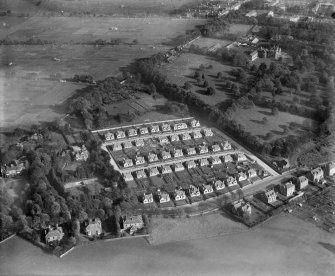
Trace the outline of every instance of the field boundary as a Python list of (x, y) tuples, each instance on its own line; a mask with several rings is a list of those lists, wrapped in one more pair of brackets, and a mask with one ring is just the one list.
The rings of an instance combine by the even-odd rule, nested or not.
[(13, 234), (1, 241), (0, 240), (0, 244), (1, 244), (7, 241), (8, 240), (9, 240), (15, 236), (17, 235), (15, 233)]

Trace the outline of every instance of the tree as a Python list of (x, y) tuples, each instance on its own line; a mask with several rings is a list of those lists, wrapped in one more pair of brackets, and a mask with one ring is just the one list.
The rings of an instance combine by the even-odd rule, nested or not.
[(212, 95), (216, 94), (216, 92), (215, 88), (211, 87), (208, 87), (207, 89), (207, 93), (208, 95)]
[(278, 108), (277, 107), (273, 107), (272, 110), (272, 114), (273, 116), (277, 116), (279, 113)]
[(217, 74), (217, 78), (219, 79), (223, 79), (221, 78), (223, 77), (222, 72), (218, 72)]
[(192, 84), (190, 82), (186, 82), (184, 83), (184, 87), (187, 91), (188, 90), (192, 88)]
[(264, 124), (266, 124), (268, 121), (269, 120), (265, 117), (263, 117), (262, 122)]
[(156, 94), (157, 93), (155, 84), (154, 83), (150, 83), (149, 88), (149, 94), (152, 95)]
[(206, 79), (203, 84), (203, 85), (206, 89), (209, 85), (208, 81)]

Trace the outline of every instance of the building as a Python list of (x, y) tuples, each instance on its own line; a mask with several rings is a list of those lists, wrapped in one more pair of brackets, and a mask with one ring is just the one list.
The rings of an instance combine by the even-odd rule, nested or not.
[(122, 162), (124, 168), (125, 166), (125, 168), (133, 166), (133, 161), (130, 159), (126, 159), (124, 158)]
[(217, 156), (213, 156), (215, 157), (211, 157), (210, 160), (212, 165), (222, 164), (220, 163), (222, 163), (219, 157)]
[(221, 147), (219, 145), (215, 144), (211, 146), (212, 153), (213, 152), (217, 152), (221, 150)]
[(136, 175), (137, 179), (146, 178), (147, 177), (144, 171), (145, 170), (138, 170), (137, 172), (136, 170)]
[(192, 120), (191, 123), (191, 127), (193, 128), (200, 127), (200, 122), (197, 120)]
[(279, 188), (279, 192), (286, 197), (288, 197), (292, 196), (295, 191), (295, 187), (291, 181), (280, 185)]
[(231, 155), (224, 155), (224, 163), (233, 162), (233, 159)]
[(179, 171), (183, 171), (184, 169), (184, 165), (183, 167), (182, 163), (176, 163), (174, 166), (174, 168), (175, 172)]
[(257, 11), (253, 10), (244, 15), (247, 17), (256, 17), (257, 15)]
[(169, 143), (168, 138), (165, 136), (160, 137), (158, 138), (159, 142), (159, 143), (164, 144), (165, 143)]
[(202, 158), (201, 160), (200, 158), (199, 165), (202, 166), (208, 166), (209, 164), (208, 160), (206, 158)]
[(1, 168), (1, 175), (8, 178), (9, 177), (14, 177), (19, 175), (24, 171), (25, 167), (23, 163), (18, 163), (15, 165), (13, 164), (9, 166), (5, 166)]
[(133, 148), (131, 147), (133, 146), (131, 141), (126, 141), (123, 143), (123, 147), (126, 149), (129, 148)]
[(308, 186), (308, 181), (307, 177), (303, 175), (304, 176), (300, 176), (295, 179), (295, 181), (296, 189), (299, 190), (303, 189)]
[(96, 218), (92, 220), (91, 218), (88, 223), (88, 224), (85, 229), (85, 232), (88, 237), (93, 237), (100, 236), (102, 232), (102, 227), (101, 220), (99, 218)]
[(149, 132), (148, 128), (146, 127), (141, 127), (140, 130), (140, 134), (143, 135), (150, 133)]
[(187, 129), (187, 124), (183, 122), (181, 123), (175, 123), (173, 126), (173, 130), (175, 131), (185, 129)]
[(118, 130), (116, 133), (116, 138), (118, 139), (122, 139), (126, 137), (125, 132), (121, 130)]
[(299, 21), (300, 17), (301, 16), (296, 15), (298, 16), (291, 16), (289, 19), (290, 23), (291, 22), (297, 23)]
[(244, 217), (242, 216), (246, 215), (250, 216), (252, 212), (252, 211), (250, 203), (240, 200), (238, 201), (233, 203), (232, 210), (232, 212), (236, 215), (240, 217)]
[(123, 173), (123, 177), (125, 181), (130, 181), (134, 180), (134, 179), (131, 173), (129, 172), (125, 172), (127, 173)]
[(225, 189), (225, 187), (224, 182), (220, 180), (217, 180), (215, 181), (214, 182), (215, 191), (216, 189), (217, 191)]
[(197, 130), (198, 131), (193, 131), (193, 137), (194, 139), (198, 139), (202, 138), (202, 136), (201, 131)]
[(168, 151), (162, 151), (161, 155), (163, 160), (166, 160), (171, 158), (171, 153)]
[(261, 200), (265, 203), (269, 204), (273, 203), (277, 200), (277, 196), (274, 190), (272, 189), (269, 190), (261, 192), (258, 196), (260, 200)]
[(135, 146), (138, 147), (143, 147), (144, 145), (144, 140), (140, 139), (136, 140), (135, 141)]
[(178, 158), (183, 156), (183, 153), (181, 149), (175, 149), (173, 153), (174, 158)]
[(149, 204), (153, 202), (153, 197), (152, 193), (148, 193), (150, 194), (144, 194), (143, 197), (143, 204)]
[(237, 155), (236, 153), (236, 161), (239, 162), (247, 161), (247, 159), (246, 155), (242, 153), (238, 153)]
[(223, 149), (224, 151), (229, 150), (233, 149), (232, 148), (231, 143), (228, 141), (224, 141), (222, 144)]
[(123, 229), (127, 229), (134, 228), (139, 229), (143, 228), (144, 225), (143, 220), (141, 215), (137, 215), (135, 216), (124, 217), (123, 220)]
[(258, 57), (258, 50), (253, 50), (255, 51), (252, 51), (249, 55), (250, 60), (253, 61), (257, 59)]
[(252, 168), (251, 170), (250, 168), (247, 172), (248, 178), (251, 179), (257, 177), (257, 175), (256, 170)]
[(54, 242), (58, 242), (62, 240), (64, 236), (64, 234), (62, 228), (57, 225), (53, 229), (49, 224), (49, 229), (47, 235), (46, 233), (45, 240), (47, 244), (49, 244)]
[(186, 152), (187, 150), (187, 155), (192, 156), (190, 155), (195, 155), (196, 153), (196, 149), (192, 147), (191, 148), (187, 148)]
[(204, 145), (200, 145), (199, 147), (198, 145), (198, 151), (201, 155), (202, 154), (208, 153), (208, 147)]
[(237, 181), (234, 177), (230, 176), (228, 176), (227, 180), (226, 178), (226, 183), (228, 187), (229, 187), (237, 185)]
[(203, 132), (204, 136), (209, 137), (213, 136), (213, 133), (211, 129), (204, 129)]
[(204, 185), (202, 186), (203, 194), (206, 194), (213, 193), (213, 187), (210, 185)]
[(325, 172), (327, 176), (334, 176), (335, 172), (335, 162), (333, 162), (335, 161), (331, 162), (326, 165)]
[(113, 151), (115, 151), (122, 150), (122, 146), (121, 143), (117, 143), (113, 145)]
[(153, 167), (149, 168), (149, 176), (155, 176), (159, 174), (159, 172), (157, 168), (158, 167)]
[(171, 127), (170, 124), (166, 123), (163, 123), (161, 127), (162, 127), (162, 131), (164, 132), (171, 131)]
[(195, 185), (190, 185), (189, 192), (191, 197), (195, 197), (200, 196), (200, 192), (199, 188), (194, 186)]
[(129, 129), (128, 132), (128, 137), (132, 137), (137, 136), (137, 130), (132, 128), (133, 129)]
[(158, 190), (158, 198), (160, 203), (165, 203), (170, 201), (170, 197), (168, 193), (164, 192), (160, 192), (160, 190)]
[(161, 168), (161, 173), (164, 174), (171, 173), (172, 171), (171, 167), (168, 165), (163, 165)]
[(151, 162), (155, 162), (158, 161), (158, 157), (157, 154), (151, 153), (150, 152), (148, 156), (148, 160), (151, 164)]
[(159, 131), (159, 126), (157, 125), (151, 125), (150, 128), (151, 133), (158, 133)]
[(196, 168), (196, 162), (195, 164), (194, 160), (189, 160), (191, 161), (187, 161), (186, 164), (187, 168), (189, 169)]
[(72, 149), (72, 153), (76, 161), (86, 161), (88, 159), (89, 155), (89, 153), (85, 146), (86, 145), (82, 145), (82, 147), (73, 146)]
[(239, 182), (247, 180), (247, 175), (243, 172), (239, 172), (237, 175), (237, 179)]
[(184, 141), (191, 140), (191, 137), (189, 133), (183, 133), (182, 136), (182, 140)]
[(180, 189), (176, 189), (174, 193), (174, 197), (176, 201), (183, 200), (187, 199), (186, 198), (186, 195), (184, 191)]
[(104, 137), (106, 141), (109, 141), (114, 140), (114, 133), (110, 132), (108, 132), (104, 134)]
[(307, 175), (307, 177), (308, 177), (310, 181), (315, 182), (320, 182), (324, 177), (324, 173), (322, 169), (320, 168), (322, 167), (318, 167), (310, 171)]
[(140, 156), (136, 155), (135, 160), (135, 165), (141, 165), (145, 164), (145, 158), (142, 156)]

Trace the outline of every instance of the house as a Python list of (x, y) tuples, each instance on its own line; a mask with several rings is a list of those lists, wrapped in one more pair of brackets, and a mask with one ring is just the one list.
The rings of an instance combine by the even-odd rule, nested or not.
[(190, 196), (193, 197), (200, 196), (200, 192), (199, 188), (194, 186), (195, 185), (190, 185), (189, 192), (190, 192)]
[(135, 165), (141, 165), (145, 164), (145, 160), (143, 156), (140, 156), (136, 155), (135, 160)]
[(127, 173), (123, 173), (123, 177), (125, 181), (130, 181), (134, 180), (134, 179), (131, 173), (129, 172), (125, 172)]
[(138, 170), (137, 172), (136, 170), (136, 175), (137, 179), (146, 178), (147, 177), (144, 171), (145, 170)]
[(191, 137), (189, 133), (183, 133), (182, 135), (182, 139), (183, 141), (190, 140), (191, 140)]
[(128, 132), (128, 137), (132, 137), (137, 136), (137, 130), (133, 128), (131, 129), (129, 129)]
[(242, 153), (238, 153), (237, 155), (236, 153), (236, 161), (239, 162), (247, 161), (247, 159), (246, 155)]
[(178, 162), (180, 163), (176, 163), (174, 166), (174, 168), (175, 172), (179, 171), (183, 171), (184, 169), (184, 165), (183, 167), (182, 163)]
[(247, 180), (247, 175), (243, 172), (239, 172), (237, 175), (237, 179), (239, 182)]
[(159, 126), (157, 125), (151, 125), (150, 128), (151, 133), (158, 133), (159, 131)]
[(297, 177), (295, 180), (296, 189), (299, 190), (300, 190), (308, 186), (308, 180), (306, 176), (302, 175), (302, 176)]
[(153, 167), (149, 169), (149, 176), (155, 176), (159, 174), (159, 172), (157, 168), (158, 167)]
[(198, 139), (202, 138), (202, 136), (201, 131), (197, 130), (198, 131), (193, 131), (193, 137), (194, 139)]
[(257, 177), (257, 175), (256, 170), (252, 168), (253, 169), (249, 169), (247, 172), (248, 176), (249, 179)]
[(143, 135), (150, 133), (149, 132), (148, 128), (146, 127), (141, 127), (140, 130), (140, 134)]
[(170, 201), (170, 197), (168, 193), (164, 192), (160, 192), (160, 190), (158, 190), (158, 198), (160, 203), (165, 203)]
[(258, 57), (258, 50), (253, 50), (255, 51), (252, 51), (249, 55), (250, 60), (253, 61), (257, 59)]
[(217, 152), (221, 150), (221, 147), (219, 145), (215, 144), (211, 146), (212, 153), (213, 152)]
[(186, 164), (188, 169), (195, 168), (196, 168), (196, 162), (195, 164), (194, 160), (189, 160), (191, 161), (187, 161)]
[(131, 141), (126, 141), (123, 143), (123, 147), (126, 149), (129, 148), (133, 148), (131, 147), (133, 146)]
[(225, 155), (224, 157), (224, 161), (225, 163), (232, 162), (233, 162), (233, 159), (231, 155)]
[(133, 161), (130, 159), (126, 159), (124, 158), (122, 162), (123, 163), (123, 167), (125, 167), (125, 168), (133, 166)]
[(173, 129), (174, 131), (179, 130), (186, 129), (188, 128), (186, 123), (182, 122), (184, 123), (176, 123), (173, 125)]
[(153, 197), (152, 193), (146, 194), (144, 192), (143, 199), (143, 204), (149, 204), (153, 202)]
[(224, 151), (229, 150), (233, 149), (232, 148), (231, 143), (229, 141), (225, 141), (221, 144), (222, 146)]
[(200, 122), (199, 121), (194, 119), (194, 120), (191, 121), (191, 127), (193, 128), (197, 127), (200, 127)]
[(125, 132), (121, 130), (118, 130), (116, 133), (116, 138), (118, 139), (122, 139), (126, 137)]
[(163, 165), (161, 168), (161, 173), (164, 174), (171, 173), (172, 171), (171, 167), (168, 165)]
[(211, 129), (205, 129), (204, 128), (203, 133), (206, 137), (210, 137), (213, 136), (213, 133)]
[(228, 176), (227, 180), (226, 178), (226, 183), (228, 187), (237, 185), (237, 181), (234, 177), (230, 176)]
[(203, 194), (206, 194), (213, 193), (213, 187), (210, 185), (204, 185), (202, 186)]
[(56, 241), (57, 242), (61, 241), (63, 239), (64, 235), (62, 228), (57, 225), (53, 229), (49, 224), (49, 229), (47, 235), (46, 233), (45, 240), (47, 244), (49, 244)]
[(208, 160), (206, 158), (202, 158), (201, 160), (200, 158), (199, 165), (202, 166), (208, 166), (209, 164)]
[(113, 151), (115, 151), (122, 150), (122, 146), (121, 143), (117, 143), (113, 145)]
[(86, 235), (90, 237), (95, 237), (101, 235), (102, 231), (102, 227), (101, 220), (99, 218), (95, 218), (94, 220), (90, 219), (87, 226), (86, 225), (85, 231)]
[(279, 188), (279, 192), (286, 197), (288, 197), (292, 196), (295, 191), (295, 187), (291, 181), (280, 185)]
[(192, 156), (190, 155), (195, 155), (196, 153), (196, 152), (195, 148), (191, 147), (192, 148), (187, 148), (186, 152), (187, 150), (187, 155)]
[(245, 215), (251, 215), (252, 211), (250, 203), (246, 202), (242, 201), (244, 200), (240, 200), (238, 201), (233, 203), (232, 210), (233, 213), (238, 216), (243, 217)]
[(168, 151), (162, 151), (161, 155), (163, 160), (166, 160), (171, 158), (171, 153)]
[(14, 177), (19, 175), (24, 171), (25, 167), (24, 163), (15, 161), (17, 162), (15, 162), (9, 166), (5, 166), (1, 168), (1, 175), (8, 178), (9, 177)]
[(322, 167), (318, 167), (310, 171), (307, 175), (307, 177), (311, 180), (309, 181), (316, 182), (320, 182), (324, 177), (324, 173), (322, 169), (320, 168)]
[(181, 149), (175, 149), (173, 153), (174, 158), (178, 158), (183, 156), (183, 153)]
[(273, 17), (274, 16), (274, 12), (273, 11), (269, 11), (266, 16), (267, 17)]
[(325, 172), (327, 176), (334, 176), (335, 172), (335, 162), (333, 162), (335, 161), (331, 162), (326, 165)]
[(296, 15), (298, 16), (291, 16), (289, 19), (290, 23), (291, 22), (297, 23), (299, 21), (300, 17), (301, 16)]
[(170, 138), (171, 142), (179, 141), (179, 136), (175, 134), (171, 135)]
[(214, 165), (221, 164), (221, 160), (220, 160), (219, 156), (213, 156), (215, 157), (211, 157), (210, 160), (212, 165)]
[(161, 142), (161, 144), (168, 143), (169, 142), (167, 137), (165, 136), (161, 137), (158, 138), (160, 144)]
[(150, 152), (148, 156), (148, 160), (151, 164), (151, 162), (155, 162), (158, 161), (158, 157), (157, 154), (151, 153)]
[(176, 189), (174, 193), (174, 197), (176, 201), (182, 200), (186, 199), (186, 195), (184, 191), (180, 189)]
[(276, 201), (277, 200), (277, 196), (274, 190), (273, 189), (269, 189), (271, 190), (264, 191), (259, 194), (258, 195), (259, 199), (261, 200), (265, 203), (270, 204)]
[(170, 124), (166, 123), (163, 123), (161, 127), (163, 132), (171, 131), (171, 127)]
[(225, 187), (224, 182), (220, 180), (216, 180), (214, 183), (215, 190), (221, 190), (225, 189)]
[(199, 147), (198, 145), (198, 151), (201, 155), (202, 154), (208, 153), (208, 147), (204, 145), (200, 145)]
[(110, 132), (108, 132), (104, 134), (104, 137), (106, 141), (109, 141), (114, 140), (114, 133)]
[(246, 14), (244, 15), (247, 17), (256, 17), (257, 15), (257, 11), (253, 10), (251, 11), (250, 11)]
[(37, 140), (35, 141), (39, 140), (43, 139), (43, 138), (42, 134), (38, 133), (34, 133), (34, 134), (30, 136), (31, 141), (32, 140)]
[(127, 229), (132, 228), (140, 229), (143, 228), (144, 225), (143, 220), (141, 215), (137, 215), (135, 216), (124, 217), (123, 220), (123, 229)]
[(144, 140), (140, 139), (136, 140), (135, 141), (135, 146), (138, 147), (143, 147), (144, 145)]
[(88, 151), (85, 146), (83, 144), (81, 148), (77, 146), (73, 146), (72, 149), (72, 153), (76, 161), (86, 161), (88, 159), (89, 155)]

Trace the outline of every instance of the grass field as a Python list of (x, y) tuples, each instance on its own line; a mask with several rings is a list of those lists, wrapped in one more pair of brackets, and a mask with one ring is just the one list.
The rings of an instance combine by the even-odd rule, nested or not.
[(213, 52), (220, 48), (224, 47), (232, 42), (233, 41), (219, 39), (202, 37), (199, 37), (199, 38), (195, 40), (187, 46), (189, 47), (192, 45), (197, 46), (200, 48), (204, 48), (209, 51)]
[[(230, 93), (222, 88), (223, 81), (216, 78), (218, 72), (222, 72), (224, 78), (231, 78), (229, 73), (234, 67), (224, 64), (222, 64), (206, 56), (194, 54), (186, 53), (188, 54), (183, 54), (173, 61), (171, 63), (167, 64), (160, 68), (161, 72), (173, 83), (183, 86), (184, 82), (190, 82), (192, 86), (190, 90), (198, 96), (205, 102), (211, 105), (215, 105), (219, 103), (227, 100), (231, 98)], [(209, 84), (209, 86), (216, 87), (216, 94), (211, 96), (206, 95), (206, 89), (202, 85), (198, 85), (196, 81), (193, 76), (196, 71), (202, 63), (205, 67), (204, 72), (205, 77)], [(212, 68), (208, 68), (208, 66), (213, 66)]]

